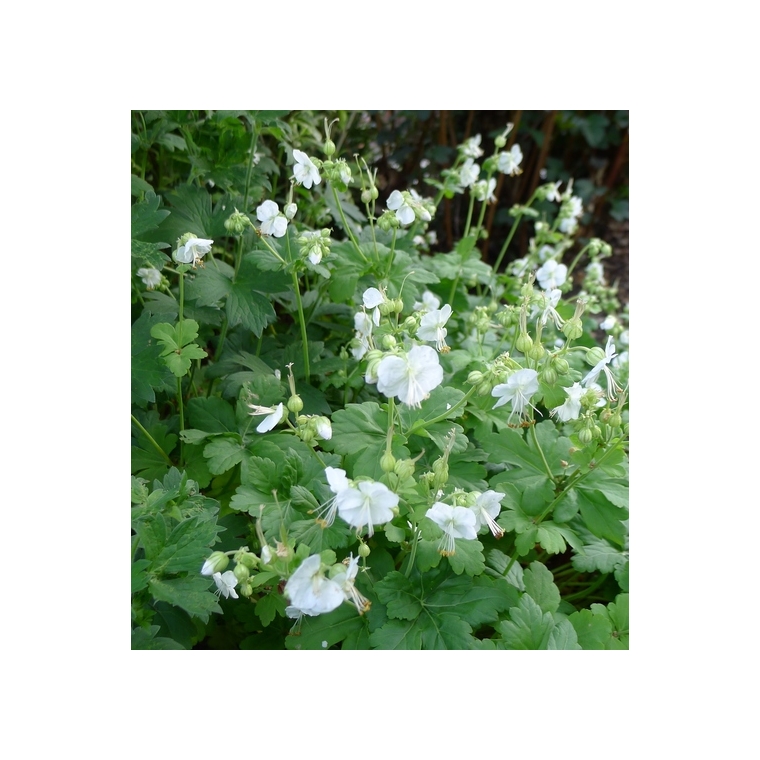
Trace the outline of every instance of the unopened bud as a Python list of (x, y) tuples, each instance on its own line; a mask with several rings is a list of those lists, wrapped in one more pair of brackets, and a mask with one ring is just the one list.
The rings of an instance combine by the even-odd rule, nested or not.
[(561, 327), (562, 331), (568, 339), (573, 340), (582, 336), (583, 330), (581, 320), (576, 318), (571, 318)]
[(358, 555), (363, 558), (368, 557), (370, 553), (370, 548), (367, 544), (361, 543), (358, 548)]
[(325, 140), (324, 147), (324, 151), (325, 155), (329, 158), (335, 153), (336, 147), (333, 141), (329, 138)]
[(224, 552), (218, 551), (214, 551), (204, 563), (201, 570), (201, 574), (207, 576), (211, 576), (215, 573), (224, 571), (229, 563), (229, 558)]
[(250, 575), (250, 571), (245, 565), (241, 564), (236, 564), (233, 570), (233, 572), (237, 580), (241, 583), (247, 581)]
[(585, 359), (586, 363), (593, 366), (604, 360), (606, 356), (604, 350), (597, 346), (588, 350), (586, 354)]
[(516, 348), (523, 353), (527, 355), (533, 344), (532, 338), (526, 333), (521, 333), (518, 337), (516, 341)]
[(380, 462), (381, 468), (384, 472), (389, 473), (394, 471), (397, 461), (391, 452), (386, 452), (381, 458)]
[(287, 407), (290, 412), (297, 414), (303, 409), (304, 405), (302, 400), (299, 395), (292, 395), (289, 399), (287, 403)]

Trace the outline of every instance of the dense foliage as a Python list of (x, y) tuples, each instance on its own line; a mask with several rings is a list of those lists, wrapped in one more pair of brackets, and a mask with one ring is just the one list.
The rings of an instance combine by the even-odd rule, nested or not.
[[(501, 125), (426, 158), (427, 140), (410, 138), (429, 115), (292, 111), (135, 111), (132, 119), (132, 648), (293, 649), (624, 649), (628, 647), (628, 330), (626, 309), (604, 272), (611, 246), (592, 234), (586, 206), (594, 187), (580, 195), (561, 158), (532, 164), (524, 196), (503, 207), (541, 134), (528, 125)], [(604, 147), (619, 145), (628, 114), (619, 111), (605, 122), (565, 112), (555, 127), (563, 134), (580, 133)], [(597, 207), (624, 218), (627, 189), (616, 185)], [(404, 134), (419, 151), (405, 172)], [(392, 148), (378, 121), (397, 125)], [(449, 221), (436, 225), (444, 207)]]

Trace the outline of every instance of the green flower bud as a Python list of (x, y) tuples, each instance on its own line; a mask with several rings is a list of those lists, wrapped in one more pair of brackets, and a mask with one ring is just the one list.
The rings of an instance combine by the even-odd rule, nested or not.
[(552, 359), (551, 363), (556, 372), (563, 375), (568, 373), (569, 369), (569, 363), (564, 358), (555, 356)]
[(393, 348), (397, 345), (397, 341), (393, 335), (387, 334), (382, 337), (381, 344), (384, 348), (389, 350)]
[(380, 462), (381, 468), (384, 472), (389, 473), (394, 471), (397, 461), (391, 452), (386, 452), (381, 458)]
[(555, 369), (550, 365), (545, 367), (541, 373), (541, 379), (545, 384), (552, 385), (557, 382), (558, 375)]
[(516, 343), (516, 348), (523, 353), (527, 355), (533, 344), (532, 338), (526, 333), (521, 333), (518, 337)]
[(250, 219), (244, 214), (235, 209), (234, 213), (224, 222), (225, 229), (234, 234), (238, 235), (243, 233), (248, 226), (252, 226)]
[(506, 137), (503, 135), (498, 135), (494, 140), (495, 148), (504, 148), (506, 145)]
[(242, 583), (248, 580), (250, 573), (249, 569), (245, 565), (241, 564), (236, 564), (234, 568), (233, 567), (233, 572), (238, 581), (238, 582)]
[(606, 358), (605, 351), (600, 347), (596, 346), (588, 350), (586, 354), (585, 359), (586, 363), (592, 366), (597, 364)]
[(545, 349), (541, 343), (533, 343), (530, 347), (526, 353), (528, 357), (536, 361), (540, 360), (545, 354)]
[(493, 387), (492, 383), (486, 379), (477, 386), (477, 394), (481, 396), (485, 396), (490, 394)]
[(482, 372), (475, 370), (476, 371), (471, 371), (468, 375), (467, 379), (467, 383), (472, 385), (476, 385), (482, 382), (484, 378), (484, 376)]
[(252, 595), (253, 591), (251, 584), (247, 582), (245, 582), (240, 585), (239, 589), (241, 596), (248, 598)]
[(299, 436), (304, 443), (310, 444), (315, 441), (316, 437), (315, 432), (309, 428), (299, 431)]
[(358, 548), (357, 552), (360, 557), (365, 558), (369, 556), (371, 550), (369, 546), (365, 543), (361, 543)]
[(255, 569), (259, 563), (259, 558), (253, 553), (246, 551), (240, 551), (234, 555), (234, 559), (236, 563), (244, 565), (250, 569)]
[(583, 333), (583, 327), (580, 319), (572, 318), (566, 322), (561, 329), (567, 338), (571, 340), (581, 337)]
[(415, 469), (415, 464), (413, 460), (407, 459), (402, 460), (397, 460), (394, 469), (394, 471), (400, 479), (405, 479), (413, 476)]
[(329, 158), (335, 153), (336, 147), (332, 139), (326, 139), (323, 147), (325, 155)]
[(361, 199), (363, 203), (368, 204), (370, 203), (372, 199), (372, 195), (371, 190), (363, 190), (361, 193)]
[(587, 428), (582, 428), (578, 433), (578, 438), (582, 444), (587, 445), (593, 440), (593, 436), (592, 431)]
[(287, 407), (290, 412), (297, 414), (303, 409), (304, 405), (302, 400), (299, 395), (292, 395), (289, 399), (287, 403)]
[(432, 468), (434, 475), (433, 486), (436, 488), (440, 488), (448, 482), (449, 472), (447, 463), (444, 459), (440, 458), (433, 463)]
[(622, 424), (622, 418), (620, 413), (617, 411), (610, 416), (609, 422), (610, 426), (615, 427), (620, 427)]
[(404, 308), (403, 300), (401, 298), (397, 298), (392, 301), (393, 307), (393, 311), (400, 314)]
[(381, 315), (388, 316), (393, 310), (393, 301), (387, 300), (379, 304), (378, 308)]
[(419, 321), (411, 316), (406, 318), (402, 325), (404, 331), (410, 334), (416, 333), (419, 328)]
[(211, 576), (215, 573), (219, 572), (220, 573), (226, 569), (229, 563), (229, 558), (224, 552), (218, 551), (214, 551), (205, 562), (201, 570), (201, 575)]

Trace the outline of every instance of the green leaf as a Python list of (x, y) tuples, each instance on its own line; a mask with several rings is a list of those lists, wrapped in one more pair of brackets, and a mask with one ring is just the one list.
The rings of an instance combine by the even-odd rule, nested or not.
[(288, 527), (290, 537), (297, 543), (302, 543), (308, 545), (314, 553), (320, 553), (327, 549), (337, 549), (347, 547), (352, 537), (352, 532), (348, 526), (341, 521), (337, 520), (330, 526), (324, 528), (313, 518), (293, 521)]
[(562, 619), (555, 627), (550, 634), (547, 646), (547, 650), (580, 650), (581, 646), (578, 642), (577, 634), (572, 624), (566, 619)]
[(401, 573), (394, 571), (375, 584), (374, 590), (380, 600), (387, 608), (388, 617), (409, 620), (414, 620), (422, 611), (421, 601), (418, 590), (413, 586), (412, 582)]
[(422, 616), (417, 622), (420, 628), (422, 648), (426, 650), (466, 650), (475, 648), (475, 640), (472, 635), (472, 627), (453, 613), (443, 613), (434, 617), (430, 615)]
[(221, 398), (214, 396), (209, 397), (194, 397), (189, 400), (186, 408), (187, 418), (189, 426), (210, 433), (233, 433), (238, 431), (234, 408), (228, 402)]
[(553, 576), (550, 570), (540, 562), (534, 561), (524, 573), (525, 592), (536, 602), (543, 612), (553, 613), (558, 609), (561, 599), (559, 590), (553, 581)]
[(572, 557), (572, 566), (580, 572), (593, 572), (610, 573), (626, 565), (628, 561), (627, 554), (604, 539), (591, 536), (583, 542), (584, 555), (577, 554)]
[(623, 522), (628, 519), (628, 512), (614, 505), (599, 491), (577, 488), (578, 500), (581, 517), (589, 531), (598, 537), (608, 539), (621, 547), (625, 545), (627, 530)]
[(180, 607), (192, 616), (198, 617), (207, 623), (210, 613), (222, 613), (221, 609), (217, 602), (215, 594), (209, 590), (208, 578), (199, 575), (173, 579), (153, 579), (148, 586), (155, 599)]
[(228, 471), (241, 462), (246, 453), (246, 449), (242, 444), (238, 435), (235, 434), (231, 436), (218, 437), (207, 444), (204, 448), (203, 453), (208, 462), (209, 471), (213, 474), (218, 475)]
[(444, 576), (443, 582), (436, 586), (430, 595), (425, 597), (424, 602), (425, 609), (433, 610), (439, 615), (449, 611), (461, 618), (474, 628), (498, 620), (499, 613), (517, 605), (519, 600), (519, 595), (516, 589), (502, 578), (492, 578), (482, 575), (471, 579), (464, 576)]
[(156, 624), (148, 630), (141, 628), (137, 628), (132, 631), (131, 638), (131, 650), (183, 650), (186, 648), (177, 642), (169, 638), (156, 636), (160, 629)]
[(452, 569), (458, 576), (465, 572), (469, 577), (479, 575), (485, 570), (485, 561), (483, 553), (483, 545), (477, 540), (455, 539), (456, 547), (456, 552), (447, 558)]
[(255, 613), (261, 621), (263, 626), (266, 627), (278, 616), (285, 617), (286, 602), (283, 596), (279, 594), (272, 593), (261, 597), (257, 602), (255, 606)]
[(367, 624), (366, 619), (358, 614), (356, 609), (353, 605), (343, 604), (331, 612), (314, 617), (305, 616), (302, 621), (299, 634), (286, 636), (285, 645), (287, 649), (295, 649), (318, 650), (327, 649), (334, 646), (352, 634), (356, 636), (361, 629), (366, 629)]
[(598, 650), (605, 649), (607, 642), (611, 639), (612, 626), (608, 617), (604, 614), (594, 614), (591, 610), (586, 609), (570, 614), (568, 619), (575, 629), (580, 647), (585, 650)]
[(150, 315), (146, 310), (132, 326), (131, 341), (132, 356), (131, 365), (131, 380), (132, 402), (143, 406), (148, 402), (152, 403), (156, 401), (155, 390), (166, 391), (173, 390), (174, 382), (171, 374), (161, 358), (162, 348), (151, 336), (151, 328), (160, 322), (161, 317)]
[(376, 649), (389, 650), (422, 650), (422, 629), (416, 625), (416, 621), (400, 620), (389, 620), (386, 624), (371, 633), (369, 639), (371, 646)]
[(144, 200), (133, 204), (131, 208), (131, 238), (140, 238), (146, 233), (156, 229), (165, 218), (169, 216), (170, 211), (165, 209), (159, 209), (162, 198), (148, 191)]
[(508, 649), (535, 650), (547, 649), (550, 634), (554, 627), (553, 616), (548, 612), (543, 612), (537, 603), (528, 594), (524, 594), (516, 607), (511, 608), (510, 613), (511, 620), (502, 622), (497, 626)]

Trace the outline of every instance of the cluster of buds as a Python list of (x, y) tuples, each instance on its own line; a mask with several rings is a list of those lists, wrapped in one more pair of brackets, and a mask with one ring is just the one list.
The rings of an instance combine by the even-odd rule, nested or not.
[(495, 386), (504, 382), (510, 373), (522, 368), (515, 360), (511, 359), (508, 352), (497, 357), (493, 362), (487, 364), (485, 372), (477, 370), (471, 371), (467, 378), (467, 383), (476, 386), (478, 395), (489, 395)]
[(236, 209), (224, 223), (225, 229), (235, 235), (241, 235), (249, 227), (254, 227), (249, 217)]
[(329, 229), (323, 229), (320, 231), (303, 231), (299, 236), (297, 241), (300, 248), (300, 253), (303, 258), (309, 260), (314, 267), (319, 264), (324, 256), (329, 254), (331, 241)]

